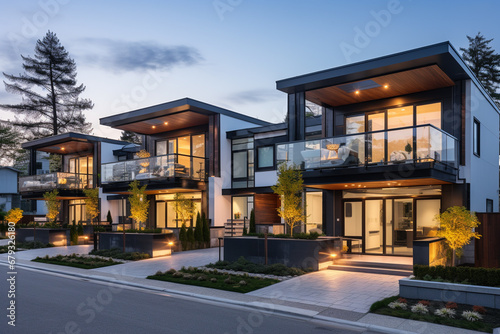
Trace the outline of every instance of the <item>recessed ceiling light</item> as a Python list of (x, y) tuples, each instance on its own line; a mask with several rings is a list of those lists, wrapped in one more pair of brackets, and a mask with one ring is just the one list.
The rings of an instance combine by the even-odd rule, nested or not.
[(361, 91), (357, 90), (356, 89), (355, 94), (358, 94), (358, 96), (360, 92)]
[(168, 122), (164, 122), (164, 125), (168, 125)]
[(384, 85), (385, 90), (386, 89), (390, 86), (386, 84), (387, 85)]
[(64, 151), (66, 149), (63, 147), (61, 147), (61, 150)]
[(154, 125), (153, 124), (152, 129), (155, 129), (157, 127)]

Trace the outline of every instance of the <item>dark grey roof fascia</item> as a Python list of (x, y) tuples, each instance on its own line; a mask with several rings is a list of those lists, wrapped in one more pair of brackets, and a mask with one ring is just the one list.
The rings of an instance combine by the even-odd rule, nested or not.
[(238, 119), (259, 125), (267, 125), (272, 123), (255, 118), (209, 104), (186, 97), (186, 98), (181, 99), (160, 104), (115, 115), (101, 118), (100, 120), (100, 124), (113, 127), (153, 118), (165, 115), (165, 110), (187, 106), (186, 111), (190, 110), (201, 113), (208, 114), (216, 113)]
[(23, 143), (21, 146), (24, 149), (44, 147), (48, 145), (53, 145), (59, 143), (66, 142), (72, 140), (88, 141), (95, 142), (103, 142), (120, 145), (125, 145), (129, 142), (124, 141), (101, 137), (91, 135), (72, 132), (66, 133), (48, 137), (46, 137)]
[(22, 173), (23, 172), (13, 167), (7, 166), (0, 166), (0, 169), (8, 169), (18, 173)]
[(273, 124), (271, 125), (258, 127), (241, 129), (237, 130), (229, 131), (226, 132), (226, 137), (227, 139), (231, 139), (251, 137), (256, 134), (262, 133), (266, 133), (270, 132), (287, 130), (287, 124), (285, 123), (280, 123), (278, 124)]
[(285, 79), (276, 82), (277, 89), (287, 93), (293, 93), (299, 91), (311, 90), (353, 81), (362, 80), (377, 76), (429, 65), (436, 64), (453, 80), (459, 80), (470, 79), (477, 85), (479, 89), (496, 111), (500, 113), (500, 111), (492, 99), (450, 42), (444, 42), (418, 48), (342, 66)]

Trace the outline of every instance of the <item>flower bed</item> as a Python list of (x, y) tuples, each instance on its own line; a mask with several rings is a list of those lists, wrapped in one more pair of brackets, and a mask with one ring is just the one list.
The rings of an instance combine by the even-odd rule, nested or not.
[(150, 257), (150, 255), (146, 253), (132, 252), (127, 252), (123, 253), (119, 248), (112, 248), (114, 249), (93, 250), (89, 252), (89, 255), (93, 255), (98, 256), (111, 258), (125, 260), (130, 261), (134, 261), (151, 258)]
[(184, 268), (184, 267), (180, 270), (171, 269), (165, 272), (158, 272), (154, 275), (146, 277), (152, 279), (170, 282), (211, 288), (236, 292), (245, 293), (253, 291), (279, 282), (279, 280), (266, 278), (254, 277), (246, 275), (243, 276), (221, 273), (216, 270), (204, 270), (192, 267)]
[(47, 256), (43, 257), (38, 257), (31, 261), (37, 262), (68, 266), (80, 268), (85, 269), (91, 269), (114, 265), (116, 264), (120, 264), (123, 262), (118, 262), (111, 259), (102, 258), (96, 257), (91, 257), (81, 256), (74, 254), (69, 255), (59, 255), (52, 257)]
[(467, 267), (463, 266), (459, 267), (443, 266), (436, 266), (414, 265), (414, 274), (416, 279), (430, 281), (447, 282), (465, 284), (469, 284), (494, 287), (500, 287), (500, 268), (485, 268)]
[(205, 267), (225, 270), (240, 271), (245, 272), (271, 275), (280, 276), (295, 276), (302, 275), (307, 272), (298, 268), (288, 267), (283, 264), (277, 263), (278, 264), (267, 265), (254, 263), (247, 260), (243, 257), (241, 257), (236, 261), (232, 262), (226, 261), (219, 261), (213, 264), (209, 264)]
[(500, 310), (490, 308), (486, 308), (478, 305), (473, 306), (451, 302), (444, 302), (401, 298), (396, 296), (374, 303), (370, 309), (372, 313), (428, 322), (491, 333), (493, 329), (500, 326)]

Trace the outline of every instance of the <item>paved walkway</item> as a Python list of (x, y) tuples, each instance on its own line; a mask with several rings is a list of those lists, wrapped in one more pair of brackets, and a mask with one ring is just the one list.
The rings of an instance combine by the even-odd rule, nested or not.
[[(17, 265), (109, 282), (114, 282), (168, 293), (194, 297), (212, 301), (249, 307), (253, 309), (296, 315), (313, 319), (331, 321), (356, 326), (380, 333), (418, 333), (435, 334), (450, 333), (465, 334), (477, 332), (428, 323), (366, 313), (373, 302), (398, 293), (398, 276), (345, 272), (329, 270), (312, 273), (281, 282), (268, 287), (245, 294), (186, 285), (145, 279), (149, 275), (172, 268), (178, 269), (183, 266), (200, 266), (218, 260), (218, 248), (175, 253), (169, 256), (133, 262), (102, 268), (90, 270), (33, 262), (30, 260), (38, 256), (75, 253), (86, 254), (91, 250), (91, 244), (81, 246), (57, 247), (23, 251), (15, 254)], [(0, 254), (0, 262), (6, 262), (7, 254)], [(8, 267), (0, 266), (0, 271)]]

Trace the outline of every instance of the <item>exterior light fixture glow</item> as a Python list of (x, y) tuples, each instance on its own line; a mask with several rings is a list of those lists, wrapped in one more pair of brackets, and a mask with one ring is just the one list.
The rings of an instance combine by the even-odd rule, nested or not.
[(357, 91), (356, 89), (355, 94), (359, 95), (360, 91), (358, 89)]
[(61, 150), (64, 151), (66, 149), (63, 147), (61, 147)]
[(168, 125), (168, 122), (164, 122), (164, 125)]
[(333, 258), (334, 258), (338, 255), (334, 253), (333, 253), (329, 255)]
[(174, 243), (171, 241), (169, 242), (168, 243), (169, 246), (173, 246)]
[(88, 236), (85, 236), (84, 239), (87, 240), (88, 238)]
[(384, 85), (385, 90), (386, 89), (390, 86), (386, 84), (387, 85)]
[(155, 129), (157, 127), (154, 125), (153, 124), (152, 129)]

